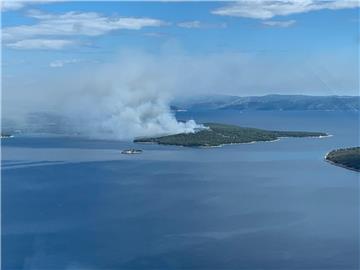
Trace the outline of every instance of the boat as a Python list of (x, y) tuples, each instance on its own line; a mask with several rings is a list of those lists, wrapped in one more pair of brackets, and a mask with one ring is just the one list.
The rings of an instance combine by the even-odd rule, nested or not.
[(3, 139), (7, 138), (11, 138), (14, 136), (10, 134), (7, 134), (1, 133), (1, 137), (0, 138)]
[(142, 150), (138, 149), (126, 149), (121, 152), (123, 154), (139, 154), (143, 152)]

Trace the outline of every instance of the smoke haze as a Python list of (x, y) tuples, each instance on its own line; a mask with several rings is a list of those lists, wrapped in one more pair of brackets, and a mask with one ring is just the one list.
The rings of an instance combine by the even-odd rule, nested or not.
[[(249, 53), (207, 53), (203, 55), (189, 55), (170, 46), (172, 48), (159, 53), (150, 53), (139, 50), (126, 50), (106, 63), (84, 62), (80, 60), (74, 61), (62, 61), (62, 63), (72, 63), (72, 67), (56, 68), (47, 67), (43, 74), (27, 72), (22, 79), (12, 78), (3, 81), (3, 119), (11, 119), (24, 124), (29, 113), (38, 112), (51, 113), (65, 118), (75, 132), (94, 137), (121, 139), (129, 139), (139, 136), (148, 136), (186, 132), (191, 132), (200, 127), (194, 121), (178, 122), (170, 109), (170, 103), (175, 98), (206, 94), (262, 95), (272, 93), (301, 94), (334, 94), (333, 89), (353, 89), (358, 83), (354, 74), (345, 74), (340, 70), (350, 70), (346, 66), (356, 66), (356, 61), (341, 60), (341, 55), (328, 57), (324, 55), (308, 59), (292, 57), (273, 58), (263, 54)], [(317, 93), (312, 89), (320, 89)], [(353, 67), (354, 73), (358, 70)]]

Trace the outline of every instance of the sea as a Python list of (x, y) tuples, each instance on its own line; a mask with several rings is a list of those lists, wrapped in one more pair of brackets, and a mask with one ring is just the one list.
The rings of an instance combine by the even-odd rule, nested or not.
[[(232, 145), (210, 148), (195, 148), (146, 144), (135, 144), (129, 141), (115, 141), (49, 134), (20, 135), (2, 140), (1, 179), (1, 257), (3, 270), (23, 269), (46, 270), (64, 269), (69, 270), (123, 270), (169, 270), (173, 269), (196, 270), (244, 270), (273, 269), (344, 270), (359, 269), (359, 209), (359, 173), (329, 164), (324, 159), (325, 154), (332, 149), (359, 145), (359, 112), (251, 112), (229, 111), (192, 111), (176, 113), (179, 120), (194, 119), (199, 122), (216, 122), (276, 130), (321, 131), (333, 135), (325, 138), (283, 138), (278, 141)], [(122, 155), (121, 151), (127, 148), (140, 148), (144, 153), (135, 155)]]

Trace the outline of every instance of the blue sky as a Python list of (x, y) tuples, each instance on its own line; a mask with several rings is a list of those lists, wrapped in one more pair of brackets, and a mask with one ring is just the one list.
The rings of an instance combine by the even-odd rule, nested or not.
[[(3, 71), (3, 90), (5, 94), (16, 89), (18, 93), (41, 87), (45, 77), (49, 80), (53, 78), (73, 79), (74, 73), (82, 73), (77, 78), (84, 79), (88, 70), (92, 75), (98, 67), (120, 61), (123, 53), (148, 56), (161, 59), (159, 63), (168, 63), (170, 69), (175, 65), (183, 65), (185, 71), (195, 74), (198, 80), (208, 80), (209, 76), (216, 78), (211, 84), (199, 85), (198, 94), (209, 93), (247, 95), (259, 95), (271, 93), (302, 94), (321, 94), (358, 95), (359, 3), (355, 1), (296, 1), (280, 2), (270, 5), (270, 1), (230, 2), (63, 2), (37, 3), (21, 2), (4, 4), (2, 12), (3, 53), (2, 57)], [(195, 81), (190, 93), (197, 93), (197, 86)], [(224, 74), (224, 70), (229, 70), (230, 75)], [(173, 66), (168, 59), (174, 58)], [(207, 70), (212, 63), (215, 67)], [(229, 83), (233, 78), (235, 83)]]

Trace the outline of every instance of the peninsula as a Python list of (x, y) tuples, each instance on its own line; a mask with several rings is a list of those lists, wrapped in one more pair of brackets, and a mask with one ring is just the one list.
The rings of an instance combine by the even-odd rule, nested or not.
[(335, 165), (360, 172), (360, 147), (353, 147), (351, 148), (339, 149), (331, 151), (325, 156), (325, 160), (329, 162), (334, 165)]
[(274, 141), (282, 137), (321, 137), (328, 136), (326, 133), (320, 132), (290, 131), (276, 131), (253, 128), (243, 127), (232, 125), (213, 123), (204, 123), (205, 128), (193, 133), (185, 133), (156, 137), (137, 138), (133, 142), (140, 143), (156, 143), (166, 145), (173, 145), (193, 147), (210, 147), (219, 146), (227, 144), (233, 144), (248, 143), (264, 141)]

